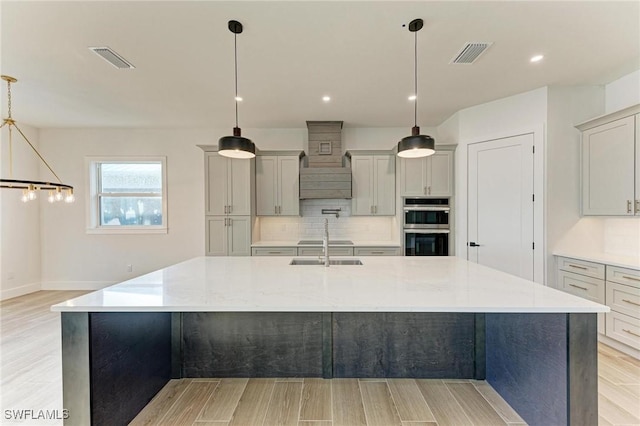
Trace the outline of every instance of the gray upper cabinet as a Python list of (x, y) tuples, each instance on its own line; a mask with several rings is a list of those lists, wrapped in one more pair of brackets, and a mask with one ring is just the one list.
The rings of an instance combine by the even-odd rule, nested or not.
[(351, 152), (351, 162), (353, 190), (352, 203), (352, 215), (386, 215), (390, 216), (395, 215), (395, 156), (389, 154), (379, 155), (359, 155)]
[(260, 155), (256, 157), (256, 210), (258, 216), (299, 216), (299, 178), (300, 156), (296, 155)]
[(207, 194), (206, 199), (206, 215), (251, 215), (251, 160), (231, 159), (220, 156), (217, 152), (205, 152), (206, 165), (205, 172)]
[(400, 159), (400, 186), (401, 196), (452, 196), (454, 191), (453, 165), (454, 163), (454, 151), (449, 148), (443, 149), (438, 147), (437, 150), (432, 156), (422, 158), (408, 159), (404, 158)]
[(581, 172), (582, 194), (582, 215), (625, 216), (640, 215), (640, 145), (638, 133), (640, 129), (640, 107), (633, 107), (577, 126), (582, 132), (582, 168)]

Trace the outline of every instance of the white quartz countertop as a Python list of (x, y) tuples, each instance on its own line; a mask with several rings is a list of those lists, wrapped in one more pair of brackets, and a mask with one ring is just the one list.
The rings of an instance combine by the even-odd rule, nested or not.
[(232, 311), (259, 312), (533, 312), (608, 312), (608, 307), (455, 257), (440, 257), (360, 256), (363, 266), (291, 266), (289, 257), (252, 256), (248, 257), (198, 257), (53, 306), (53, 311), (102, 312), (150, 311), (161, 312)]
[(599, 252), (562, 251), (558, 250), (553, 253), (554, 255), (599, 263), (608, 265), (634, 269), (640, 269), (640, 257), (625, 256)]
[[(251, 246), (256, 248), (263, 247), (314, 247), (321, 246), (321, 244), (299, 244), (300, 240), (290, 241), (285, 240), (283, 241), (260, 241), (252, 243)], [(398, 242), (388, 241), (379, 241), (357, 240), (349, 240), (354, 243), (351, 245), (340, 244), (337, 246), (346, 247), (399, 247), (402, 245)], [(321, 237), (317, 238), (306, 238), (303, 240), (317, 240), (322, 241)], [(333, 246), (330, 239), (329, 241), (329, 245)], [(346, 240), (347, 238), (337, 240)]]

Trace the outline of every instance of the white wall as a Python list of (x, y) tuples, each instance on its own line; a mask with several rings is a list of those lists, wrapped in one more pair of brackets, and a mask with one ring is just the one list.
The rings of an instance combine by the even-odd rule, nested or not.
[[(215, 144), (222, 131), (167, 129), (43, 129), (40, 141), (43, 154), (61, 177), (75, 187), (76, 201), (73, 205), (58, 203), (42, 209), (42, 276), (43, 288), (96, 288), (133, 277), (204, 253), (204, 152), (195, 145)], [(128, 156), (167, 156), (168, 220), (168, 233), (138, 235), (86, 234), (87, 174), (85, 156)], [(131, 263), (134, 272), (128, 273), (126, 267)]]
[[(40, 205), (48, 204), (41, 195), (39, 200), (24, 203), (20, 201), (21, 191), (14, 189), (0, 189), (0, 300), (26, 294), (40, 289), (41, 267), (40, 234)], [(13, 132), (13, 179), (39, 180), (39, 161), (36, 155), (17, 132)], [(4, 178), (10, 178), (8, 133), (4, 127), (2, 133), (0, 175)], [(38, 147), (39, 135), (37, 130), (19, 123), (21, 129), (33, 144)], [(42, 179), (50, 179), (50, 175), (42, 175)]]
[(547, 284), (553, 286), (556, 280), (553, 253), (558, 243), (568, 231), (574, 227), (580, 218), (580, 132), (573, 126), (603, 113), (604, 97), (604, 86), (572, 86), (570, 87), (548, 87), (548, 103), (545, 160), (545, 187), (546, 225), (545, 234), (547, 277)]
[[(352, 150), (390, 150), (394, 149), (402, 138), (411, 134), (411, 127), (407, 126), (406, 128), (402, 127), (386, 128), (353, 128), (345, 127), (342, 131), (342, 140), (345, 151)], [(443, 143), (438, 140), (437, 128), (431, 127), (421, 127), (421, 134), (429, 135), (435, 138), (437, 144)]]
[(611, 113), (640, 103), (640, 69), (606, 85), (606, 92), (605, 113)]
[[(451, 135), (455, 135), (455, 120), (458, 124), (458, 132), (459, 141), (455, 156), (455, 239), (456, 255), (467, 259), (467, 144), (530, 132), (534, 134), (537, 151), (543, 148), (544, 131), (547, 114), (547, 88), (545, 87), (462, 110), (457, 113), (457, 117), (453, 117), (446, 121), (446, 125), (444, 129), (439, 128), (438, 131)], [(536, 281), (543, 282), (542, 258), (537, 260)], [(543, 227), (543, 220), (541, 212), (536, 215), (536, 228), (540, 234)], [(543, 174), (540, 163), (536, 174), (541, 182)], [(539, 155), (545, 155), (543, 150)]]

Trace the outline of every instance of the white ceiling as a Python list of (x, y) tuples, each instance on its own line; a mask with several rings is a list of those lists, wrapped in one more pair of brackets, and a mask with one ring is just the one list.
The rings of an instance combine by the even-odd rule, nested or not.
[[(436, 126), (460, 109), (548, 85), (605, 84), (640, 67), (640, 2), (534, 1), (491, 2), (478, 1), (440, 2), (358, 1), (354, 2), (186, 1), (164, 2), (75, 1), (61, 2), (1, 1), (1, 71), (20, 80), (12, 87), (14, 119), (38, 127), (168, 127), (183, 126), (232, 128), (234, 124), (233, 77), (233, 35), (227, 28), (227, 20), (236, 19), (244, 24), (244, 32), (238, 36), (240, 111), (241, 128), (304, 128), (306, 120), (344, 120), (347, 127), (409, 127), (413, 125), (413, 104), (406, 99), (413, 91), (413, 34), (401, 26), (416, 18), (423, 18), (426, 26), (418, 33), (419, 59), (419, 126)], [(489, 41), (494, 43), (474, 65), (450, 65), (451, 58), (469, 41)], [(88, 46), (109, 46), (137, 67), (132, 70), (117, 70), (89, 50)], [(546, 56), (541, 63), (531, 64), (528, 59), (539, 52)], [(2, 87), (2, 109), (6, 109), (6, 87)], [(325, 105), (320, 98), (327, 93), (333, 100)]]

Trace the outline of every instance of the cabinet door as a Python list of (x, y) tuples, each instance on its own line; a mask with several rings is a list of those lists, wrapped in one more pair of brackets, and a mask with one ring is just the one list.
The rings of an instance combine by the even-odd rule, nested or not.
[(352, 156), (351, 160), (352, 178), (352, 215), (373, 215), (374, 198), (373, 195), (373, 184), (374, 164), (372, 156)]
[(243, 159), (229, 159), (229, 173), (228, 201), (229, 209), (228, 213), (234, 215), (251, 215), (251, 160)]
[(635, 175), (636, 179), (635, 184), (635, 214), (640, 216), (640, 114), (636, 114), (635, 119), (635, 151), (636, 155), (635, 162)]
[(373, 157), (374, 165), (373, 185), (374, 191), (374, 214), (379, 215), (386, 215), (390, 216), (395, 215), (395, 157), (384, 155)]
[(226, 214), (228, 183), (228, 159), (221, 156), (216, 152), (206, 153), (206, 168), (205, 172), (206, 176), (206, 215), (222, 215)]
[(633, 205), (634, 197), (635, 131), (635, 117), (631, 116), (584, 131), (582, 137), (582, 215), (632, 215), (634, 210)]
[(295, 156), (278, 156), (278, 193), (279, 207), (278, 211), (280, 215), (299, 216), (299, 157)]
[(206, 218), (206, 256), (223, 256), (227, 255), (227, 224), (228, 218), (225, 216), (212, 216)]
[(277, 207), (277, 172), (278, 164), (276, 156), (256, 156), (256, 211), (258, 216), (273, 216), (277, 214), (276, 205)]
[(412, 159), (402, 158), (400, 162), (400, 172), (401, 196), (421, 196), (426, 195), (426, 158), (416, 158)]
[(251, 256), (251, 235), (250, 216), (236, 216), (228, 218), (228, 227), (227, 225), (228, 234), (227, 238), (228, 244), (228, 256)]
[(439, 151), (427, 158), (427, 178), (426, 187), (427, 185), (426, 195), (435, 196), (449, 196), (453, 195), (453, 151)]

